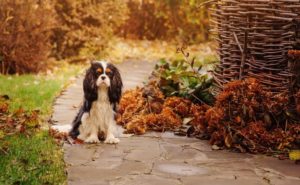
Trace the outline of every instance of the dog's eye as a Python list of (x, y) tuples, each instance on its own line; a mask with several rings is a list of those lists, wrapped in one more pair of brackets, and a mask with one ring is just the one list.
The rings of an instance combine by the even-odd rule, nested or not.
[(98, 68), (97, 71), (98, 73), (102, 73), (103, 72), (102, 68)]
[(105, 70), (106, 74), (110, 74), (111, 73), (111, 69), (108, 68)]

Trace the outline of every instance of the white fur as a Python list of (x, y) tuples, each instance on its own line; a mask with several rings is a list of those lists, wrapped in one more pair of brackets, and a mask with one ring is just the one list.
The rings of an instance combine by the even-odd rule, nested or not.
[(52, 125), (51, 128), (61, 133), (68, 133), (72, 128), (72, 126), (68, 124), (66, 125)]
[(101, 83), (98, 92), (98, 100), (94, 101), (91, 108), (90, 113), (85, 113), (82, 117), (82, 123), (79, 128), (80, 135), (77, 137), (87, 143), (99, 143), (98, 134), (100, 131), (104, 132), (106, 140), (103, 142), (111, 144), (115, 144), (119, 142), (119, 139), (115, 137), (116, 127), (116, 123), (114, 119), (114, 113), (113, 108), (109, 101), (109, 99), (107, 93), (108, 89), (107, 85)]
[(104, 72), (107, 67), (107, 62), (102, 60), (98, 62), (101, 63), (102, 66), (104, 70)]
[[(99, 61), (99, 64), (100, 62), (103, 68), (104, 73), (98, 77), (97, 82), (96, 80), (96, 84), (98, 87), (102, 85), (100, 84), (106, 84), (107, 87), (111, 86), (110, 85), (110, 80), (108, 76), (106, 74), (107, 62), (103, 61)], [(102, 77), (106, 78), (103, 80)]]

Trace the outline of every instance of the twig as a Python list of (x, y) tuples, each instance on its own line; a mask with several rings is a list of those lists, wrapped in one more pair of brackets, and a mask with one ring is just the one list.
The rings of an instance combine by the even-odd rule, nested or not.
[(197, 7), (197, 8), (201, 8), (202, 6), (218, 1), (216, 0), (210, 0), (199, 4)]
[(244, 39), (244, 48), (243, 50), (241, 63), (240, 68), (239, 79), (241, 80), (243, 75), (245, 62), (246, 57), (247, 53), (247, 48), (248, 36), (248, 32), (249, 31), (245, 30)]
[(1, 148), (0, 149), (1, 151), (7, 155), (8, 153), (8, 152)]
[(202, 103), (209, 106), (209, 105), (200, 99), (192, 93), (191, 95), (197, 100)]
[(195, 77), (198, 78), (201, 76), (198, 71), (199, 70), (197, 70), (193, 67), (196, 56), (195, 58), (194, 56), (191, 62), (189, 62), (189, 52), (186, 53), (184, 50), (188, 48), (187, 47), (183, 45), (182, 47), (178, 48), (177, 49), (177, 53), (182, 52), (180, 53), (184, 56), (185, 62), (189, 64), (193, 72), (194, 73), (198, 76)]
[(233, 32), (234, 37), (236, 42), (238, 45), (240, 52), (243, 53), (243, 50), (237, 36), (235, 32)]

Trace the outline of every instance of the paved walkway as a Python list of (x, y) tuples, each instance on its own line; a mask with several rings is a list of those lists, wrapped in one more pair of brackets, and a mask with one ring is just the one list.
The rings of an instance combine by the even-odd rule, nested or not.
[[(206, 141), (190, 138), (175, 136), (171, 133), (156, 133), (152, 132), (141, 136), (135, 136), (128, 138), (121, 138), (121, 142), (116, 145), (100, 144), (64, 145), (68, 176), (68, 184), (73, 185), (164, 185), (227, 185), (255, 185), (259, 184), (272, 185), (293, 185), (300, 184), (300, 165), (296, 165), (290, 160), (281, 161), (277, 159), (260, 155), (255, 155), (235, 153), (227, 151), (214, 151)], [(70, 124), (75, 115), (82, 98), (82, 92), (81, 88), (82, 79), (80, 78), (72, 85), (58, 98), (54, 107), (53, 121), (58, 125)], [(154, 63), (138, 63), (130, 62), (119, 65), (125, 85), (125, 89), (133, 88), (137, 85), (142, 85), (142, 82), (151, 71)]]

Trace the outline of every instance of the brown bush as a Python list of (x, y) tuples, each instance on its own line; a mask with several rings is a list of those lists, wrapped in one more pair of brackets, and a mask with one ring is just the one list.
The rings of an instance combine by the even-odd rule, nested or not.
[(55, 15), (52, 9), (52, 5), (51, 0), (45, 0), (41, 1), (37, 0), (1, 0), (0, 3), (0, 69), (1, 73), (5, 74), (22, 73), (37, 72), (45, 67), (45, 62), (50, 52), (51, 48), (49, 41), (52, 29), (55, 25)]
[(147, 39), (152, 40), (156, 39), (171, 40), (177, 39), (189, 43), (205, 41), (209, 39), (209, 18), (208, 9), (206, 6), (198, 7), (199, 4), (205, 0), (201, 0), (196, 2), (176, 0), (168, 1), (163, 1), (145, 0), (141, 1), (133, 0), (129, 0), (127, 4), (129, 11), (129, 16), (125, 23), (118, 29), (118, 34), (124, 37), (134, 39)]
[(115, 28), (122, 24), (126, 17), (127, 5), (121, 0), (75, 0), (56, 0), (55, 9), (58, 15), (59, 26), (54, 30), (54, 34), (52, 38), (53, 47), (53, 55), (57, 58), (66, 58), (66, 57), (82, 55), (87, 56), (92, 56), (99, 55), (113, 35), (114, 29)]

